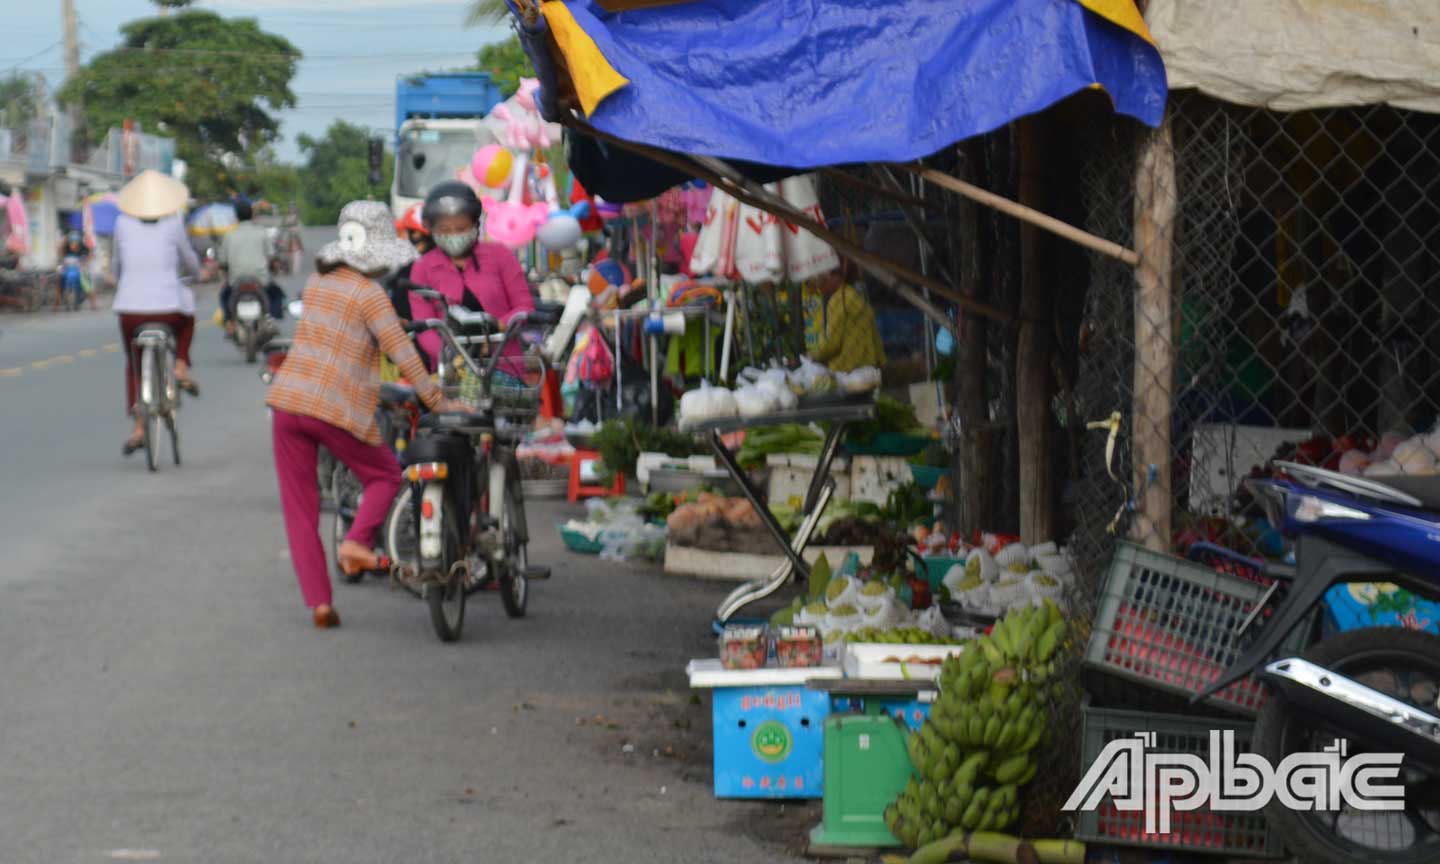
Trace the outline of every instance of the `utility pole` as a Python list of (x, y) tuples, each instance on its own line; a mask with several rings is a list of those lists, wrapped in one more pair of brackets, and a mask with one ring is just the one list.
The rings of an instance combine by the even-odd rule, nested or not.
[[(78, 37), (78, 24), (74, 0), (62, 0), (62, 14), (64, 33), (64, 49), (66, 76), (67, 81), (73, 80), (80, 72), (80, 51)], [(66, 111), (67, 128), (63, 146), (67, 148), (66, 157), (73, 157), (73, 141), (81, 126), (79, 107), (73, 101)]]

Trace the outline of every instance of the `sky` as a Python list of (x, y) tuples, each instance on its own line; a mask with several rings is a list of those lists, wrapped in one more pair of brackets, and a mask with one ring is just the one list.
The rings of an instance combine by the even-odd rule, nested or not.
[[(195, 5), (231, 17), (256, 17), (264, 30), (285, 37), (306, 55), (291, 86), (298, 99), (297, 109), (281, 112), (283, 140), (276, 147), (282, 159), (298, 160), (297, 137), (302, 133), (320, 135), (335, 118), (384, 131), (394, 125), (394, 86), (397, 75), (469, 65), (482, 45), (509, 37), (507, 26), (464, 27), (466, 3), (435, 0), (201, 0)], [(64, 80), (61, 0), (3, 0), (6, 38), (0, 46), (0, 78), (12, 71), (43, 72), (52, 91)], [(128, 21), (155, 14), (156, 8), (149, 0), (76, 0), (83, 62), (120, 42), (119, 26)]]

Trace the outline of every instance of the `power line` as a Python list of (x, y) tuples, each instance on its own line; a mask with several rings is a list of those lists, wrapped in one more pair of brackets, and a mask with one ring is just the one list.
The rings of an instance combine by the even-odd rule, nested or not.
[(12, 73), (18, 70), (27, 62), (43, 56), (63, 44), (63, 40), (58, 40), (39, 52), (19, 59), (15, 64), (5, 71), (7, 74)]

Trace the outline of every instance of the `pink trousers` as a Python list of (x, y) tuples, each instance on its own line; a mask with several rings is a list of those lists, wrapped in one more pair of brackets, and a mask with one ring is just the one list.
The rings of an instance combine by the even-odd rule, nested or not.
[(353, 472), (365, 489), (347, 538), (370, 547), (402, 482), (398, 463), (388, 448), (364, 443), (349, 432), (320, 420), (273, 409), (273, 446), (281, 500), (291, 557), (306, 605), (311, 608), (332, 603), (332, 589), (324, 547), (319, 535), (319, 491), (316, 479), (318, 446), (322, 445)]

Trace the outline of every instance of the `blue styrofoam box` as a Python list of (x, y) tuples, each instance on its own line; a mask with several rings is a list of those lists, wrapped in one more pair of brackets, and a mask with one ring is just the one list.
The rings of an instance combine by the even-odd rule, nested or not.
[(864, 713), (867, 701), (875, 702), (881, 705), (884, 713), (901, 721), (912, 731), (919, 731), (930, 713), (931, 702), (913, 698), (889, 697), (869, 697), (869, 699), (851, 696), (836, 696), (832, 698), (831, 714), (850, 713)]
[(1417, 596), (1391, 583), (1342, 583), (1331, 587), (1325, 594), (1326, 613), (1324, 622), (1327, 632), (1342, 632), (1369, 627), (1400, 627), (1440, 634), (1440, 603)]
[(823, 725), (830, 712), (830, 695), (798, 684), (769, 687), (717, 687), (713, 691), (714, 792), (719, 798), (821, 798), (823, 794)]

